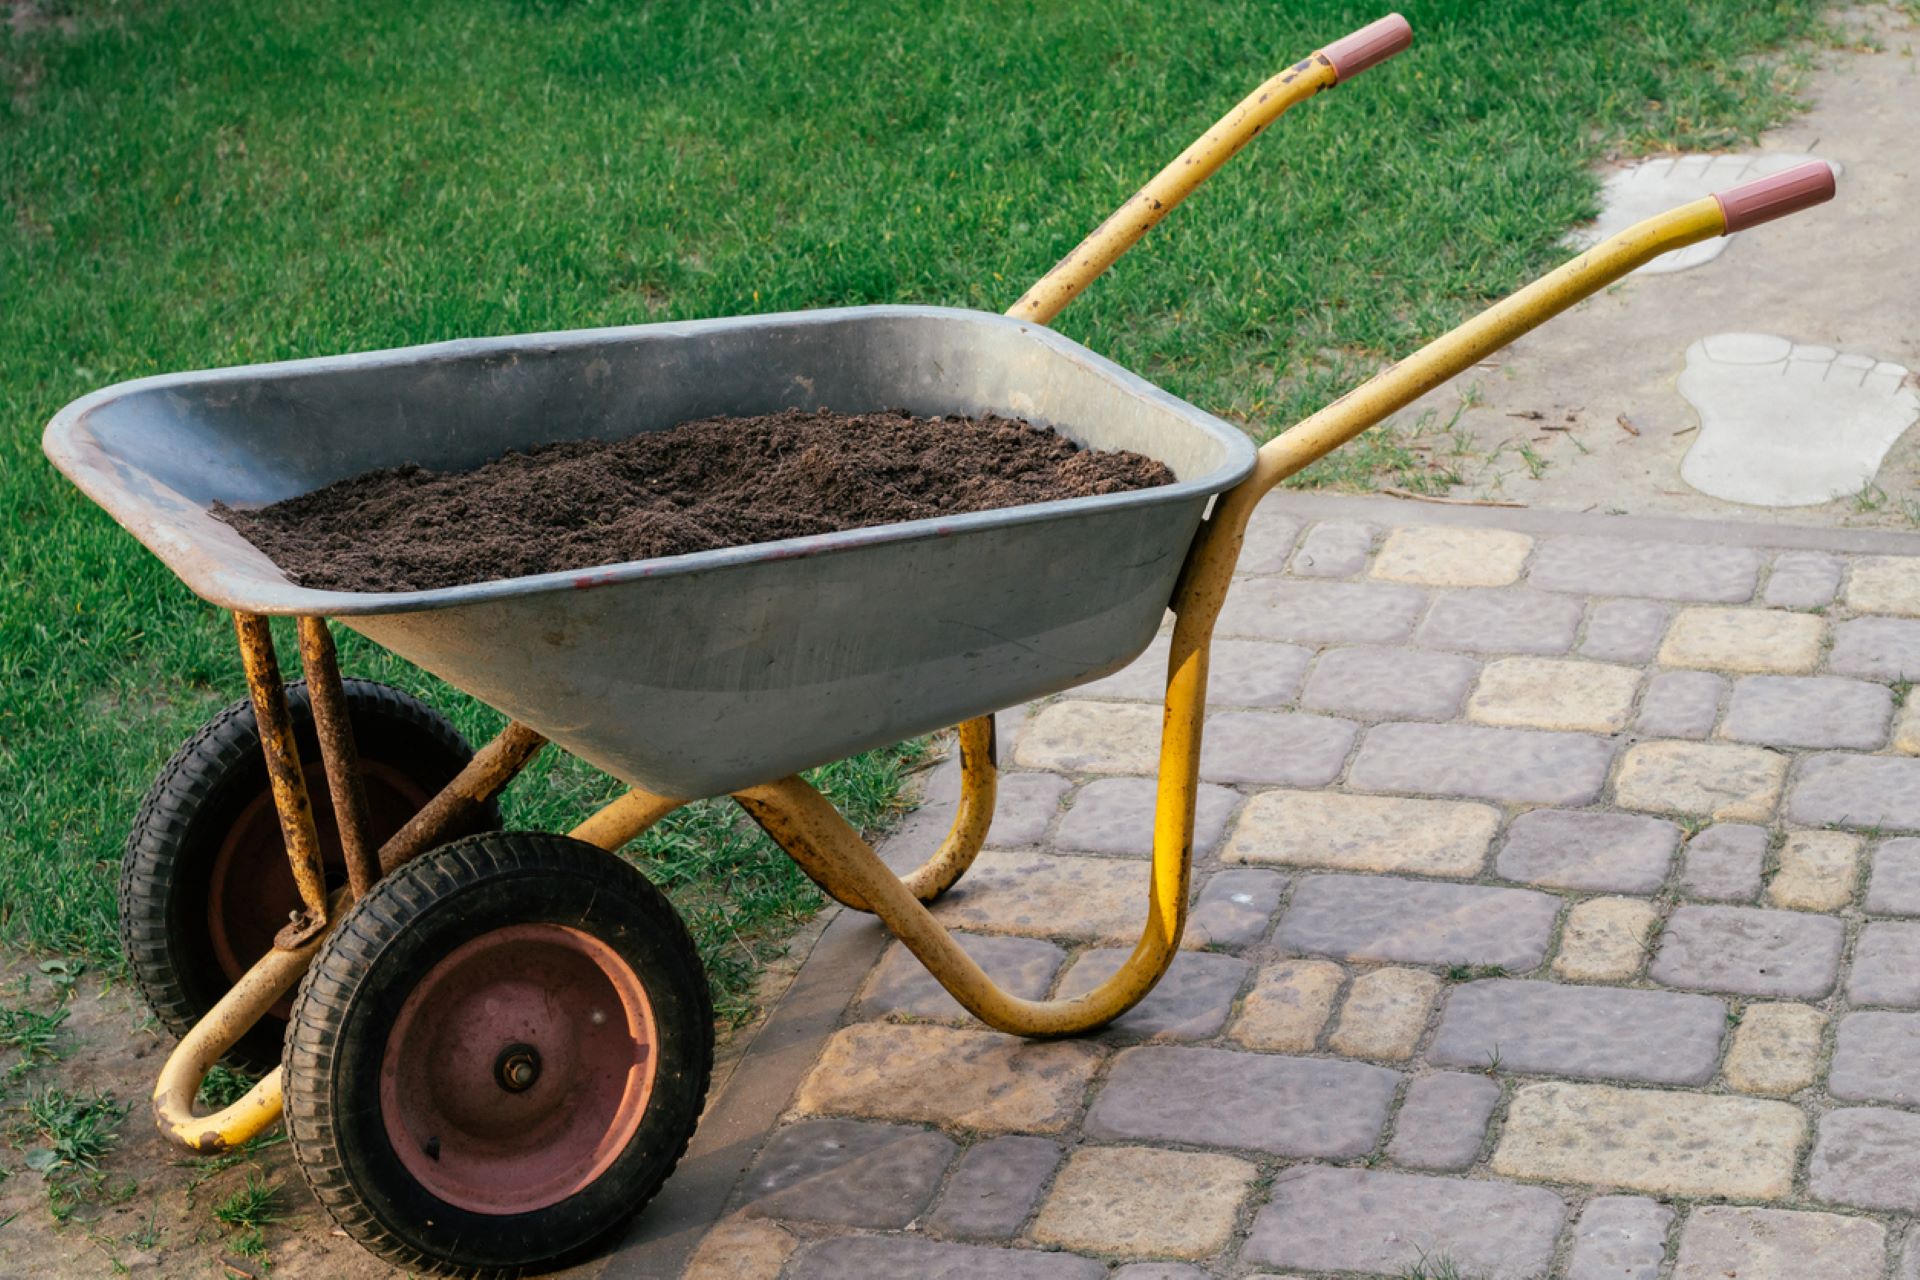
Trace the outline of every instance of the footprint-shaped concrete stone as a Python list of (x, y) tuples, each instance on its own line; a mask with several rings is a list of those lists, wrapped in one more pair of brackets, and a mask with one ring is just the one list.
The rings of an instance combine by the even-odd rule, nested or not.
[(1689, 346), (1677, 388), (1699, 413), (1700, 429), (1680, 468), (1683, 478), (1696, 489), (1725, 500), (1763, 506), (1815, 505), (1855, 493), (1868, 485), (1892, 445), (1920, 415), (1920, 397), (1908, 383), (1909, 371), (1901, 365), (1770, 335), (1734, 333), (1711, 336)]
[[(1726, 188), (1818, 158), (1805, 153), (1763, 153), (1720, 155), (1696, 154), (1647, 160), (1619, 171), (1606, 178), (1602, 193), (1603, 211), (1595, 222), (1572, 233), (1568, 242), (1581, 249), (1612, 235), (1645, 218)], [(1640, 268), (1638, 273), (1655, 274), (1683, 270), (1712, 260), (1722, 252), (1731, 237), (1716, 237), (1665, 255)]]

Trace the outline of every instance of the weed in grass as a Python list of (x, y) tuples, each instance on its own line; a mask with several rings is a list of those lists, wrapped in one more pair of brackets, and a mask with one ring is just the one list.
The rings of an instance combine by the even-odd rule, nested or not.
[(41, 1140), (25, 1156), (28, 1167), (49, 1175), (68, 1170), (94, 1170), (118, 1138), (117, 1125), (126, 1115), (127, 1107), (102, 1090), (82, 1095), (51, 1087), (33, 1093), (24, 1109), (25, 1125), (18, 1131), (29, 1140)]
[(1893, 705), (1898, 709), (1905, 706), (1914, 684), (1910, 681), (1901, 680), (1893, 683), (1891, 687)]
[(41, 1061), (57, 1057), (55, 1046), (60, 1028), (70, 1015), (64, 1007), (45, 1014), (31, 1009), (0, 1006), (0, 1046), (17, 1050), (20, 1056), (6, 1069), (4, 1080), (9, 1083), (20, 1080)]
[(267, 1183), (259, 1174), (250, 1172), (245, 1184), (212, 1209), (213, 1218), (232, 1230), (255, 1230), (282, 1219), (279, 1185)]
[(1419, 1261), (1401, 1272), (1397, 1280), (1485, 1280), (1484, 1273), (1470, 1273), (1462, 1271), (1454, 1261), (1445, 1255), (1433, 1259), (1423, 1255)]
[(1475, 965), (1455, 964), (1447, 968), (1443, 974), (1449, 982), (1466, 982), (1505, 977), (1507, 970), (1501, 965)]
[(256, 1082), (256, 1078), (222, 1063), (216, 1063), (208, 1071), (197, 1094), (197, 1101), (211, 1110), (223, 1109), (240, 1100)]

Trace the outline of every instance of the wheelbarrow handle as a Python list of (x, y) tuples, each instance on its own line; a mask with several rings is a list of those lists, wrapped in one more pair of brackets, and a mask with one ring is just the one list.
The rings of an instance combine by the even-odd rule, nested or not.
[(1291, 106), (1366, 70), (1410, 46), (1412, 30), (1403, 17), (1393, 13), (1326, 46), (1263, 83), (1113, 213), (1039, 281), (1006, 313), (1011, 317), (1045, 325), (1195, 189)]
[(1810, 161), (1712, 195), (1723, 213), (1726, 235), (1747, 229), (1825, 202), (1834, 196), (1836, 188), (1834, 170), (1824, 161)]

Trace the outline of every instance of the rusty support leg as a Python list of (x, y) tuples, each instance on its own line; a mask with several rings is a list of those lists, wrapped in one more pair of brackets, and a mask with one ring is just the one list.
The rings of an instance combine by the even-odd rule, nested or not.
[(333, 638), (325, 618), (308, 616), (297, 620), (299, 647), (352, 897), (365, 897), (379, 877), (378, 857), (370, 842), (367, 808), (353, 731), (347, 709)]
[(237, 611), (233, 616), (246, 677), (267, 764), (270, 785), (291, 869), (304, 907), (276, 937), (275, 946), (290, 951), (324, 931), (329, 920), (323, 867), (297, 744), (267, 618)]
[(380, 850), (379, 865), (382, 876), (469, 827), (484, 806), (507, 785), (546, 744), (546, 738), (515, 720), (481, 748), (461, 771), (399, 830)]

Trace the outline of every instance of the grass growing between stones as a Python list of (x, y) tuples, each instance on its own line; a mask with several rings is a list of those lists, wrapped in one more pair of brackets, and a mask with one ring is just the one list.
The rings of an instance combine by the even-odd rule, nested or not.
[[(104, 383), (137, 375), (475, 336), (882, 301), (1002, 308), (1148, 175), (1263, 77), (1377, 12), (1319, 0), (1279, 8), (1246, 0), (1041, 5), (801, 3), (728, 7), (521, 0), (434, 0), (407, 6), (74, 0), (8, 6), (0, 37), (0, 497), (0, 940), (110, 960), (116, 859), (137, 800), (168, 752), (242, 687), (228, 626), (43, 463), (38, 431), (60, 404)], [(1755, 56), (1820, 34), (1820, 1), (1636, 0), (1572, 7), (1497, 0), (1412, 7), (1416, 52), (1298, 110), (1062, 316), (1063, 331), (1263, 437), (1552, 263), (1565, 228), (1596, 211), (1592, 161), (1611, 150), (1722, 147), (1750, 137), (1791, 110), (1791, 65)], [(737, 1016), (765, 945), (819, 901), (801, 875), (723, 807), (678, 814), (633, 852), (687, 910), (727, 1012)], [(1301, 479), (1309, 485), (1443, 484), (1445, 441), (1381, 435)], [(506, 801), (509, 825), (562, 830), (612, 789), (597, 773), (555, 756), (534, 767)], [(495, 714), (349, 636), (342, 639), (347, 669), (421, 692), (479, 740), (499, 724)], [(884, 820), (913, 747), (834, 766), (822, 781), (860, 824)]]

